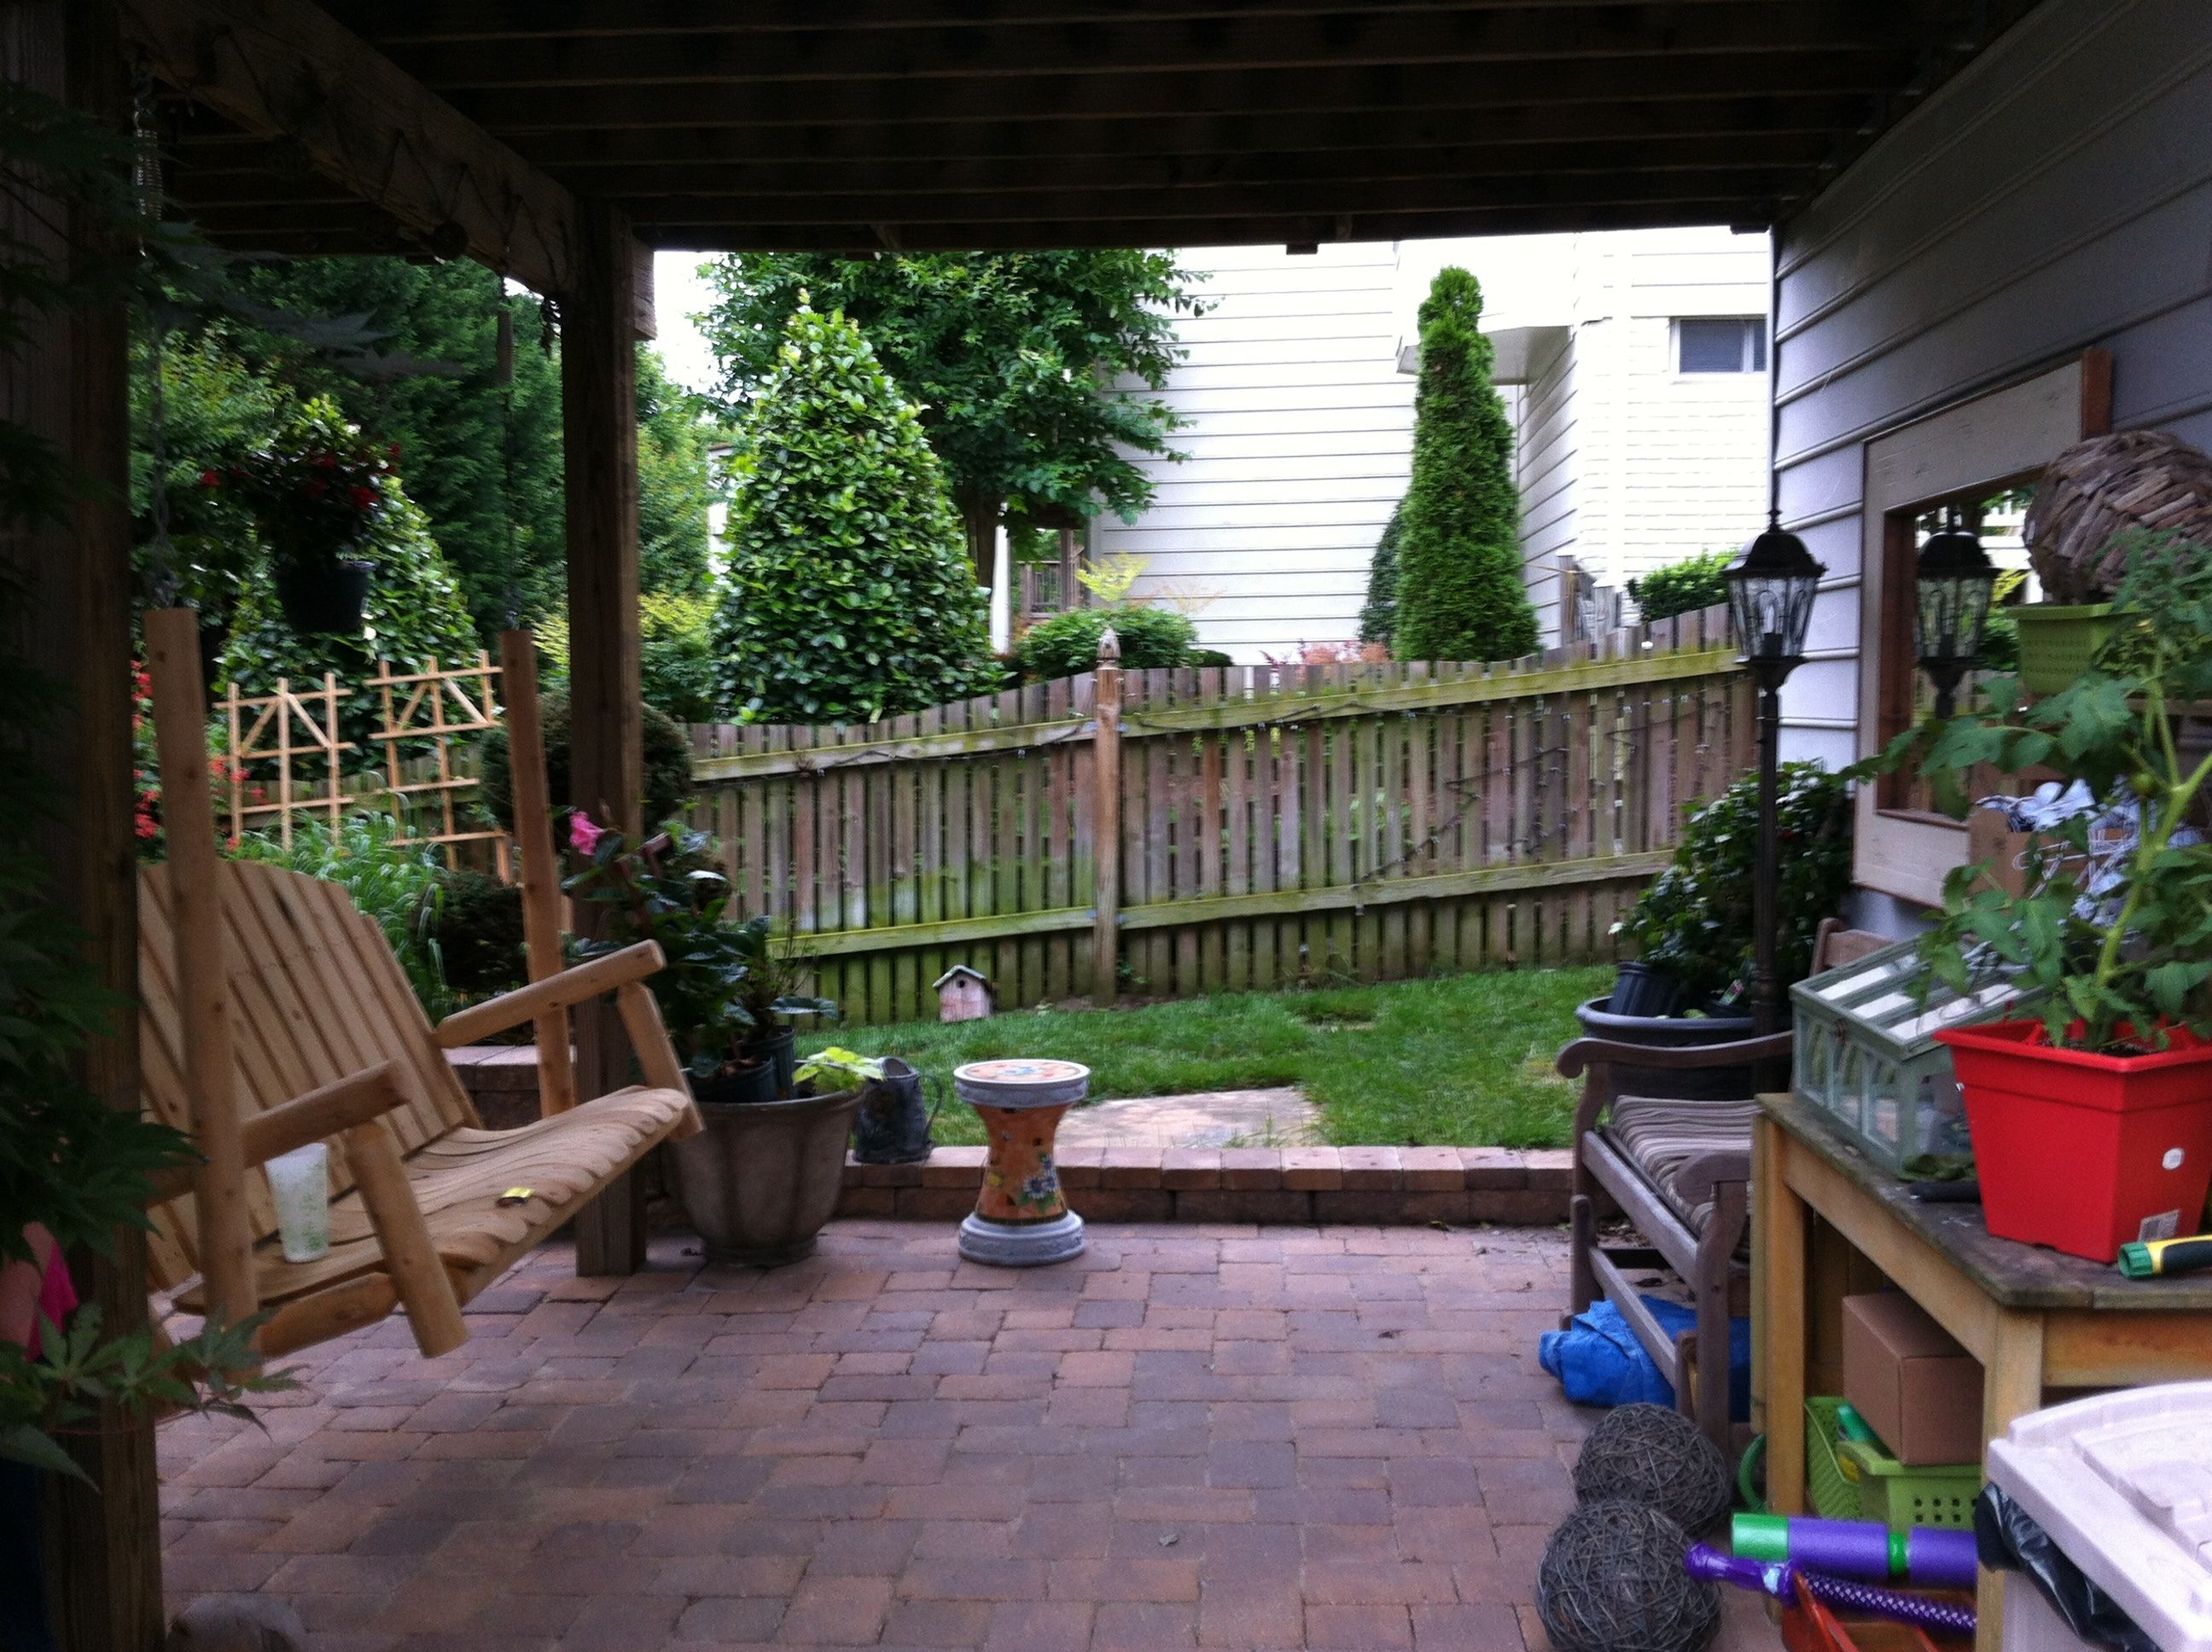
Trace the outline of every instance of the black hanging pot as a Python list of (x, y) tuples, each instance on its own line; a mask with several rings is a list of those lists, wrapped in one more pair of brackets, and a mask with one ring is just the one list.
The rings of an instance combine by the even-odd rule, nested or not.
[(934, 1148), (930, 1129), (933, 1114), (922, 1106), (922, 1077), (910, 1064), (896, 1056), (884, 1059), (884, 1077), (865, 1086), (854, 1124), (854, 1157), (860, 1163), (876, 1164), (917, 1163), (929, 1158)]
[(346, 558), (331, 561), (279, 561), (273, 569), (273, 581), (282, 611), (289, 626), (297, 635), (358, 635), (362, 629), (373, 566), (367, 561)]
[(778, 1096), (789, 1096), (793, 1090), (796, 1065), (794, 1029), (785, 1026), (765, 1036), (747, 1039), (741, 1046), (742, 1054), (747, 1057), (764, 1060), (773, 1066), (775, 1091)]
[(1686, 1005), (1687, 994), (1678, 979), (1643, 962), (1627, 962), (1619, 965), (1614, 987), (1604, 1008), (1614, 1015), (1638, 1017), (1673, 1017)]

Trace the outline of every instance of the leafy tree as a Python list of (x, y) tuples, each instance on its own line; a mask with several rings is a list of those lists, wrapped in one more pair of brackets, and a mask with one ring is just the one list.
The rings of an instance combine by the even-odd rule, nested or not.
[(659, 352), (641, 347), (638, 355), (639, 471), (641, 590), (702, 598), (710, 588), (708, 506), (714, 491), (710, 446), (721, 433), (702, 398), (668, 380)]
[(754, 400), (744, 433), (748, 469), (731, 512), (729, 581), (717, 626), (724, 699), (741, 718), (811, 722), (869, 720), (914, 711), (994, 686), (997, 673), (988, 649), (987, 604), (966, 561), (939, 461), (923, 436), (919, 410), (898, 393), (859, 327), (843, 317), (802, 306), (792, 318), (775, 367)]
[(379, 440), (399, 443), (401, 477), (459, 580), (467, 608), (487, 647), (506, 624), (561, 604), (565, 589), (565, 516), (558, 361), (538, 348), (543, 320), (539, 301), (528, 294), (512, 295), (513, 384), (501, 382), (497, 340), (501, 278), (468, 259), (420, 265), (398, 258), (350, 258), (279, 263), (246, 271), (240, 279), (261, 301), (289, 310), (331, 316), (360, 316), (379, 337), (374, 355), (337, 355), (306, 350), (291, 339), (242, 330), (236, 341), (250, 366), (299, 397), (327, 396)]
[(1729, 602), (1725, 573), (1735, 559), (1727, 550), (1712, 550), (1664, 565), (1627, 582), (1627, 593), (1638, 604), (1642, 620), (1648, 623)]
[(824, 254), (743, 254), (716, 260), (708, 271), (721, 299), (702, 320), (724, 372), (726, 394), (740, 407), (759, 396), (776, 372), (784, 323), (807, 295), (824, 310), (840, 310), (866, 334), (884, 369), (921, 407), (922, 426), (946, 473), (980, 579), (991, 580), (994, 535), (1012, 506), (1034, 518), (1048, 506), (1088, 518), (1107, 508), (1132, 521), (1151, 501), (1153, 487), (1129, 454), (1174, 457), (1168, 437), (1184, 422), (1157, 395), (1179, 357), (1174, 318), (1204, 308), (1186, 289), (1193, 276), (1170, 254), (1123, 249), (1031, 252), (935, 253), (848, 260)]
[[(647, 590), (641, 594), (640, 606), (641, 689), (644, 702), (679, 723), (705, 723), (714, 719), (718, 705), (714, 633), (717, 605), (713, 597)], [(570, 661), (570, 635), (566, 611), (547, 615), (534, 629), (537, 644), (547, 666), (544, 683), (547, 692), (565, 691)]]
[(1522, 580), (1518, 499), (1511, 472), (1512, 434), (1503, 404), (1492, 385), (1494, 350), (1480, 329), (1482, 295), (1476, 277), (1462, 268), (1448, 267), (1438, 274), (1419, 313), (1420, 358), (1411, 477), (1398, 546), (1397, 619), (1395, 651), (1401, 659), (1487, 660), (1516, 657), (1534, 650), (1539, 633)]
[(1404, 508), (1402, 501), (1393, 511), (1378, 539), (1372, 558), (1366, 599), (1361, 612), (1358, 635), (1361, 641), (1391, 643), (1398, 621), (1399, 547), (1402, 531)]

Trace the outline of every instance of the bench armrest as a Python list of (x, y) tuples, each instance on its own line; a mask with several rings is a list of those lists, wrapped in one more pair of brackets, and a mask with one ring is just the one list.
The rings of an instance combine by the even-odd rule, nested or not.
[(666, 960), (656, 942), (641, 942), (454, 1013), (438, 1024), (434, 1036), (442, 1048), (459, 1048), (549, 1013), (569, 1009), (647, 976), (662, 968)]
[(1582, 1075), (1586, 1069), (1625, 1065), (1669, 1071), (1685, 1071), (1741, 1066), (1779, 1059), (1791, 1054), (1794, 1035), (1786, 1031), (1728, 1043), (1677, 1047), (1647, 1046), (1595, 1038), (1576, 1039), (1562, 1048), (1555, 1063), (1560, 1075), (1570, 1079)]
[[(319, 1087), (241, 1122), (240, 1135), (243, 1164), (252, 1169), (305, 1145), (335, 1137), (406, 1104), (396, 1063), (386, 1061)], [(153, 1175), (151, 1202), (159, 1203), (191, 1194), (195, 1166), (173, 1166)]]
[(1724, 1184), (1747, 1184), (1751, 1178), (1750, 1154), (1747, 1149), (1716, 1149), (1700, 1155), (1684, 1164), (1675, 1175), (1674, 1186), (1677, 1194), (1693, 1206), (1717, 1200), (1718, 1188)]

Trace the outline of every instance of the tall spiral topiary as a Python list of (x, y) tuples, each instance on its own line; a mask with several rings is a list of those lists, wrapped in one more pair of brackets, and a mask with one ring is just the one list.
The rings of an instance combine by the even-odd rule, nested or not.
[(1000, 674), (989, 650), (986, 598), (975, 580), (938, 461), (923, 436), (919, 413), (883, 371), (866, 337), (840, 313), (818, 313), (805, 303), (790, 319), (774, 372), (754, 405), (744, 432), (750, 460), (731, 513), (729, 582), (717, 617), (718, 681), (726, 706), (743, 720), (866, 720), (905, 714), (994, 688)]
[(1420, 357), (1411, 476), (1397, 548), (1397, 611), (1394, 652), (1400, 659), (1484, 660), (1515, 658), (1534, 650), (1537, 623), (1522, 584), (1517, 492), (1512, 477), (1512, 432), (1492, 380), (1494, 349), (1480, 331), (1481, 291), (1474, 275), (1451, 266), (1439, 272), (1419, 313)]

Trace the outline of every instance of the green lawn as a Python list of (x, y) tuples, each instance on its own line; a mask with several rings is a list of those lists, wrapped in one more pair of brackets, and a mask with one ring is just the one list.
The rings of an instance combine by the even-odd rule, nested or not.
[[(1094, 1099), (1297, 1084), (1322, 1108), (1327, 1139), (1339, 1145), (1564, 1145), (1569, 1133), (1574, 1091), (1549, 1072), (1552, 1055), (1577, 1032), (1573, 1006), (1610, 988), (1611, 968), (1504, 972), (1305, 992), (1233, 994), (1138, 1007), (1077, 1011), (1024, 1011), (951, 1026), (925, 1022), (836, 1030), (803, 1040), (803, 1049), (835, 1042), (871, 1054), (902, 1054), (927, 1073), (946, 1075), (965, 1061), (1018, 1055), (1071, 1059), (1092, 1067)], [(979, 1121), (950, 1098), (936, 1122), (937, 1139), (949, 1144), (981, 1141)]]

